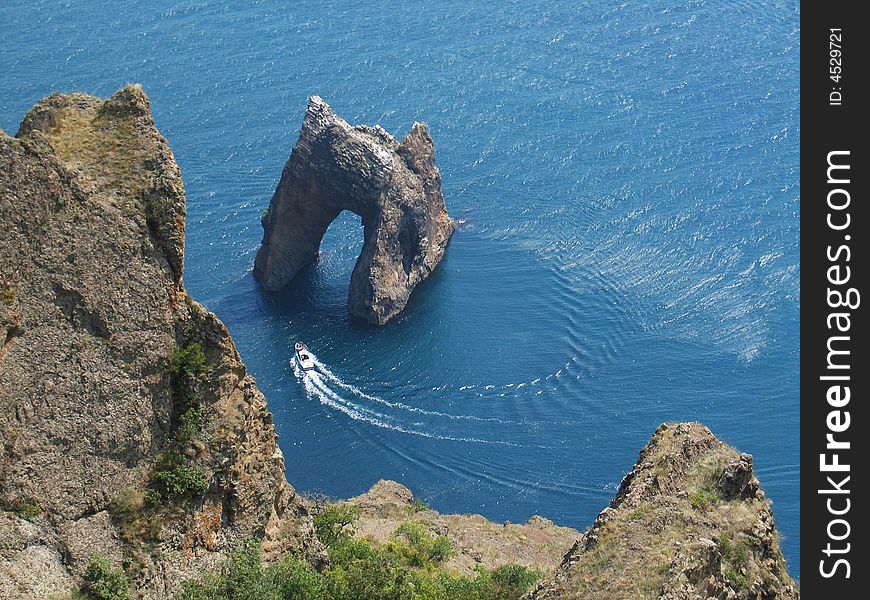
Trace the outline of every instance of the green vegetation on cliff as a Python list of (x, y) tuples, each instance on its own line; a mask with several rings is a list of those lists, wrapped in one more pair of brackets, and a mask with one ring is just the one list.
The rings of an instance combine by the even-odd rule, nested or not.
[(169, 371), (171, 376), (173, 396), (173, 409), (172, 428), (167, 437), (156, 467), (149, 477), (149, 489), (145, 497), (146, 503), (151, 504), (195, 498), (200, 496), (208, 489), (208, 480), (204, 474), (194, 466), (185, 463), (185, 451), (201, 432), (203, 423), (202, 408), (195, 392), (197, 377), (208, 370), (207, 360), (199, 343), (194, 342), (174, 348), (170, 358)]
[(77, 600), (128, 600), (130, 596), (129, 582), (123, 570), (113, 566), (109, 560), (99, 555), (94, 555), (82, 577), (82, 585), (72, 596)]
[(509, 600), (520, 598), (539, 577), (535, 572), (519, 565), (506, 565), (490, 570), (478, 566), (475, 577), (462, 575), (442, 566), (453, 550), (447, 536), (433, 534), (421, 523), (409, 522), (398, 528), (387, 544), (352, 538), (347, 531), (360, 512), (347, 505), (327, 505), (315, 515), (318, 537), (328, 545), (330, 566), (322, 572), (316, 571), (303, 561), (291, 556), (271, 565), (264, 565), (259, 541), (250, 538), (238, 546), (220, 572), (185, 584), (175, 600), (208, 600), (236, 598), (259, 600)]

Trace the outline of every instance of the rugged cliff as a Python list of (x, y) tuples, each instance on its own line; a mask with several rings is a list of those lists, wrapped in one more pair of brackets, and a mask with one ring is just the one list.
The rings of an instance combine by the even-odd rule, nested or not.
[(441, 190), (440, 174), (435, 163), (434, 143), (425, 124), (416, 123), (401, 143), (379, 126), (351, 125), (336, 115), (322, 99), (315, 96), (310, 99), (298, 140), (284, 169), (283, 174), (263, 220), (264, 239), (256, 258), (254, 273), (266, 290), (280, 289), (317, 256), (320, 243), (330, 223), (345, 209), (361, 216), (364, 227), (364, 244), (352, 274), (348, 295), (348, 310), (358, 319), (374, 324), (383, 324), (404, 308), (414, 288), (432, 272), (442, 258), (455, 224), (448, 216)]
[(679, 600), (786, 599), (799, 597), (794, 583), (787, 573), (770, 507), (753, 472), (751, 455), (741, 454), (715, 437), (707, 428), (694, 422), (660, 425), (620, 487), (614, 499), (566, 555), (555, 577), (540, 585), (527, 600), (586, 599), (642, 599)]
[(81, 94), (51, 95), (28, 112), (15, 139), (0, 131), (0, 286), (0, 598), (35, 598), (68, 591), (95, 551), (125, 564), (145, 596), (163, 597), (178, 581), (218, 564), (233, 540), (250, 535), (263, 536), (267, 553), (296, 550), (314, 562), (323, 558), (306, 508), (284, 477), (284, 463), (264, 398), (247, 372), (223, 323), (186, 294), (182, 281), (185, 204), (184, 186), (170, 148), (153, 123), (147, 96), (133, 85), (104, 100)]

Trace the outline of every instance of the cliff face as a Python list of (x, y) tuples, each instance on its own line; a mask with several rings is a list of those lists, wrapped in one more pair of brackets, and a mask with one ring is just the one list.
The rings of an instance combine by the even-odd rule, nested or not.
[(315, 96), (310, 99), (299, 138), (284, 169), (283, 174), (263, 221), (264, 239), (255, 261), (254, 274), (266, 290), (275, 290), (284, 286), (306, 265), (315, 259), (325, 231), (342, 210), (349, 210), (361, 216), (364, 227), (364, 244), (352, 274), (348, 296), (349, 311), (358, 319), (374, 324), (383, 324), (403, 309), (416, 285), (426, 278), (441, 260), (456, 223), (448, 217), (440, 186), (440, 174), (435, 163), (433, 141), (426, 126), (417, 122), (401, 143), (380, 127), (352, 126), (336, 115), (323, 100)]
[(714, 598), (720, 600), (798, 598), (796, 587), (786, 571), (770, 507), (753, 472), (751, 455), (741, 454), (716, 438), (708, 429), (694, 422), (660, 426), (619, 488), (615, 498), (565, 556), (555, 576), (530, 593), (526, 600), (585, 599), (632, 599), (689, 600)]
[[(187, 295), (182, 283), (185, 198), (180, 173), (169, 147), (154, 125), (147, 96), (132, 85), (105, 100), (81, 94), (51, 95), (28, 112), (15, 139), (0, 131), (0, 286), (0, 597), (29, 598), (67, 592), (95, 551), (128, 563), (136, 585), (145, 596), (163, 597), (181, 580), (219, 563), (232, 541), (253, 534), (263, 536), (266, 554), (294, 550), (316, 562), (323, 557), (305, 505), (284, 478), (284, 463), (265, 400), (246, 371), (223, 323)], [(161, 459), (204, 481), (204, 489), (170, 502), (143, 498)], [(198, 345), (207, 361), (200, 371), (182, 378), (170, 365), (179, 350)], [(192, 434), (179, 435), (181, 400), (196, 408)]]

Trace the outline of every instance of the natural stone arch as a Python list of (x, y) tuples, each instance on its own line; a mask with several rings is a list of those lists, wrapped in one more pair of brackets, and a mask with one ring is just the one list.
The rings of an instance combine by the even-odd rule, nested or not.
[(364, 228), (364, 244), (352, 274), (348, 294), (348, 307), (353, 316), (373, 324), (383, 324), (402, 310), (415, 286), (429, 275), (441, 260), (456, 223), (448, 217), (440, 186), (440, 174), (435, 164), (433, 141), (425, 124), (415, 123), (401, 143), (379, 126), (351, 125), (336, 115), (320, 97), (310, 98), (299, 138), (284, 169), (282, 177), (263, 219), (264, 238), (255, 261), (254, 274), (265, 289), (276, 290), (286, 285), (305, 266), (316, 258), (321, 241), (328, 227), (343, 210), (349, 210), (361, 216)]

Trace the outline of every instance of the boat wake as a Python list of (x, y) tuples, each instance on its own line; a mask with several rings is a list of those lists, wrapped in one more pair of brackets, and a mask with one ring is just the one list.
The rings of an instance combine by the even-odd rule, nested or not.
[(500, 423), (506, 423), (502, 419), (453, 414), (419, 408), (401, 402), (391, 401), (369, 394), (355, 386), (344, 381), (325, 365), (309, 350), (315, 366), (312, 370), (302, 370), (295, 359), (292, 362), (294, 374), (302, 383), (308, 397), (355, 420), (365, 422), (376, 427), (428, 438), (453, 441), (503, 445), (519, 447), (519, 444), (503, 440), (472, 437), (460, 437), (438, 432), (438, 421), (461, 420)]

